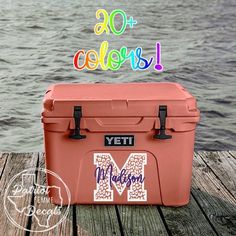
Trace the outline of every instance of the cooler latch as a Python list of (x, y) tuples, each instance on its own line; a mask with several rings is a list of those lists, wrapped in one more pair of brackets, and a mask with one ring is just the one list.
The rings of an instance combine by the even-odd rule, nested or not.
[(75, 123), (75, 128), (73, 132), (74, 133), (69, 136), (72, 139), (85, 139), (86, 137), (86, 135), (81, 135), (80, 132), (80, 125), (82, 114), (82, 107), (80, 106), (75, 106), (74, 109), (74, 115), (73, 115)]
[(167, 110), (167, 106), (163, 105), (160, 105), (159, 108), (159, 112), (158, 117), (159, 115), (160, 125), (159, 134), (155, 134), (153, 137), (153, 138), (158, 139), (170, 139), (173, 137), (170, 135), (168, 135), (165, 133), (166, 129), (166, 124)]

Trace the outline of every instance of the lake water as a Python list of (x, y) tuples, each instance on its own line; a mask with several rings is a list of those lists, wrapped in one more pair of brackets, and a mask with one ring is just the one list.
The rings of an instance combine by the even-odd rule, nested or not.
[[(175, 1), (162, 0), (156, 1), (108, 1), (71, 1), (47, 0), (41, 1), (21, 0), (0, 0), (0, 151), (43, 151), (43, 139), (40, 118), (42, 98), (47, 87), (52, 83), (73, 82), (93, 83), (144, 82), (172, 81), (180, 83), (196, 96), (201, 113), (201, 121), (197, 129), (195, 149), (218, 150), (236, 149), (236, 98), (235, 94), (236, 82), (236, 17), (235, 10), (236, 0), (212, 1), (203, 0)], [(94, 49), (98, 51), (103, 40), (108, 40), (110, 49), (119, 49), (123, 46), (127, 46), (129, 50), (134, 49), (140, 45), (143, 49), (143, 55), (148, 58), (155, 55), (155, 42), (160, 40), (162, 48), (162, 63), (165, 68), (164, 72), (158, 73), (152, 69), (144, 71), (132, 71), (129, 64), (125, 62), (119, 71), (85, 71), (78, 72), (73, 69), (73, 55), (79, 49)], [(123, 9), (127, 14), (137, 20), (138, 24), (132, 29), (127, 28), (124, 34), (120, 36), (108, 35), (95, 36), (93, 28), (96, 23), (95, 13), (98, 8), (104, 8), (109, 12), (117, 8)]]

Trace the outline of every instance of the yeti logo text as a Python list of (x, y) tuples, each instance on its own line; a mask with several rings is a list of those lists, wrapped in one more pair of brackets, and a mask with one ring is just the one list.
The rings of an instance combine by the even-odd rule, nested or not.
[(144, 172), (144, 167), (147, 163), (147, 153), (132, 153), (130, 154), (122, 168), (120, 169), (112, 157), (110, 153), (94, 153), (94, 163), (96, 166), (95, 172), (96, 184), (96, 190), (94, 190), (94, 201), (113, 201), (113, 193), (112, 186), (116, 186), (114, 187), (121, 196), (126, 187), (130, 188), (127, 192), (128, 195), (127, 198), (128, 201), (147, 201), (147, 192), (144, 188), (144, 179), (145, 181)]
[(104, 142), (105, 146), (134, 146), (134, 135), (105, 135), (105, 140)]

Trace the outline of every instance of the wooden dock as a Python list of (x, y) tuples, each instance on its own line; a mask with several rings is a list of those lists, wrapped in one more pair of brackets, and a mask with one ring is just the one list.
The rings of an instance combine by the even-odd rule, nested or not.
[[(130, 235), (134, 236), (139, 235), (147, 236), (172, 235), (204, 235), (208, 236), (213, 235), (236, 235), (236, 152), (232, 151), (214, 152), (196, 152), (194, 157), (191, 196), (191, 201), (187, 206), (175, 208), (160, 206), (130, 206), (112, 205), (108, 206), (88, 205), (83, 205), (71, 206), (67, 218), (60, 225), (49, 231), (42, 233), (37, 233), (27, 232), (16, 227), (10, 222), (5, 213), (3, 204), (1, 204), (0, 215), (0, 235), (9, 235), (13, 236), (24, 235), (83, 235), (87, 236), (104, 235)], [(25, 169), (35, 167), (44, 167), (43, 153), (0, 153), (1, 201), (3, 203), (4, 194), (8, 183), (13, 176)], [(37, 230), (37, 224), (34, 218), (19, 215), (16, 222), (28, 229)], [(11, 214), (17, 214), (13, 210)], [(31, 198), (27, 200), (33, 202)], [(37, 181), (40, 181), (40, 175)]]

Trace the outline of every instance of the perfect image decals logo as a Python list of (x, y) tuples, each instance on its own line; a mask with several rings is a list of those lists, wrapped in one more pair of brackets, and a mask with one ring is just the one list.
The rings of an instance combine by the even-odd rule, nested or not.
[(116, 190), (121, 196), (126, 188), (129, 188), (127, 192), (127, 201), (147, 201), (147, 191), (144, 187), (145, 180), (144, 167), (147, 163), (147, 153), (131, 153), (128, 157), (125, 163), (121, 169), (117, 165), (110, 153), (94, 153), (94, 165), (96, 165), (95, 173), (96, 183), (96, 188), (94, 191), (94, 201), (114, 201), (114, 190)]
[[(73, 60), (73, 64), (75, 69), (79, 71), (84, 69), (91, 70), (96, 70), (99, 65), (102, 70), (107, 70), (109, 69), (114, 71), (120, 69), (123, 63), (129, 60), (132, 70), (146, 70), (154, 63), (153, 69), (160, 72), (163, 71), (163, 67), (161, 63), (161, 46), (160, 42), (156, 42), (155, 47), (156, 53), (154, 57), (147, 59), (142, 56), (142, 47), (137, 47), (136, 49), (128, 51), (127, 47), (123, 46), (118, 50), (112, 49), (108, 53), (109, 45), (108, 41), (102, 41), (100, 48), (99, 53), (94, 50), (88, 50), (86, 53), (84, 49), (79, 49), (75, 54)], [(104, 9), (99, 9), (96, 13), (96, 17), (98, 20), (103, 17), (103, 22), (97, 23), (94, 28), (94, 34), (99, 35), (105, 33), (109, 36), (110, 32), (117, 36), (123, 35), (128, 25), (131, 29), (137, 25), (137, 21), (131, 16), (128, 18), (126, 14), (123, 10), (119, 9), (113, 10), (110, 14)], [(121, 16), (122, 22), (120, 29), (119, 30), (115, 24), (115, 16)]]

